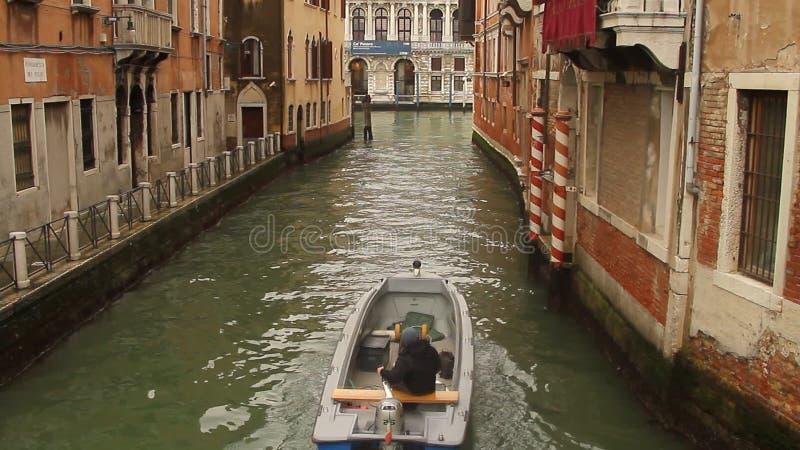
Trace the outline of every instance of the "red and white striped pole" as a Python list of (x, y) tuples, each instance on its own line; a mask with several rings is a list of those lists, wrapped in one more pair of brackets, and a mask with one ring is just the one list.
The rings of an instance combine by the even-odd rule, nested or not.
[(532, 242), (536, 242), (541, 234), (542, 192), (542, 184), (541, 171), (543, 170), (544, 148), (544, 138), (546, 113), (544, 109), (536, 107), (531, 114), (531, 135), (530, 178), (529, 235)]
[(560, 111), (555, 114), (556, 124), (556, 134), (553, 199), (552, 214), (552, 239), (551, 262), (555, 267), (559, 267), (564, 263), (565, 247), (566, 209), (566, 193), (569, 162), (569, 121), (571, 117), (570, 112)]

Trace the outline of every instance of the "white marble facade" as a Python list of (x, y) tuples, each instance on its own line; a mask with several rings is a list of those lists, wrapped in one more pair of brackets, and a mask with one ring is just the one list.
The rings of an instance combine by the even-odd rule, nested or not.
[[(355, 0), (347, 2), (348, 10), (346, 24), (346, 55), (348, 68), (365, 67), (365, 74), (367, 91), (375, 103), (433, 103), (457, 106), (472, 104), (472, 75), (474, 71), (474, 49), (469, 43), (459, 41), (457, 26), (458, 2), (437, 0), (405, 2), (396, 2)], [(353, 40), (374, 41), (402, 41), (410, 43), (410, 54), (350, 54), (350, 44)], [(408, 81), (403, 88), (397, 65), (413, 63), (413, 85)], [(365, 89), (358, 87), (358, 75), (353, 80), (353, 90), (357, 95)]]

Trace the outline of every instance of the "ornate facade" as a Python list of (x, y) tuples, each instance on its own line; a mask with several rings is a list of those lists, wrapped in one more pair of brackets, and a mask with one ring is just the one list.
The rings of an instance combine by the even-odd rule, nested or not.
[(363, 1), (347, 1), (348, 12), (346, 24), (346, 54), (353, 93), (357, 97), (368, 93), (374, 103), (394, 104), (437, 104), (464, 105), (472, 103), (473, 49), (471, 44), (459, 41), (459, 16), (458, 3), (453, 1), (388, 2)]

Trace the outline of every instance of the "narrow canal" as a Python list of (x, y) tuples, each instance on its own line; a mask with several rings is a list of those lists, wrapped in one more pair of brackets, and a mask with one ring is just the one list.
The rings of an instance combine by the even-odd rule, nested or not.
[(0, 447), (7, 449), (127, 449), (308, 448), (323, 378), (343, 323), (361, 292), (385, 275), (407, 269), (415, 257), (424, 260), (424, 268), (452, 278), (469, 301), (476, 331), (477, 379), (471, 417), (470, 448), (601, 448), (605, 449), (686, 448), (686, 443), (656, 426), (622, 383), (594, 340), (573, 318), (547, 309), (546, 287), (528, 280), (527, 257), (514, 250), (513, 236), (518, 226), (518, 208), (507, 182), (482, 154), (470, 146), (470, 114), (439, 112), (377, 112), (373, 114), (375, 141), (369, 146), (359, 140), (322, 159), (286, 174), (197, 240), (0, 393)]

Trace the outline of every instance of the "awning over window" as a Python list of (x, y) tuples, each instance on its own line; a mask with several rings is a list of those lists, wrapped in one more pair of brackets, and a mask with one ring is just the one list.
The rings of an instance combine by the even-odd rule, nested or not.
[(547, 50), (549, 44), (552, 50), (559, 51), (586, 48), (594, 45), (596, 34), (597, 0), (545, 0), (545, 6), (543, 32), (543, 51)]

